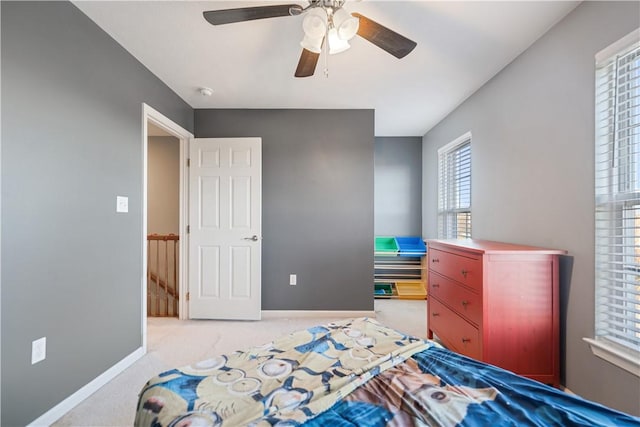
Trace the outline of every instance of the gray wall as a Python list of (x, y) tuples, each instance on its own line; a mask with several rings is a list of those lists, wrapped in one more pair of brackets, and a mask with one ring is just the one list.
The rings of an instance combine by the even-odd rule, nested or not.
[(422, 137), (375, 137), (375, 167), (374, 171), (375, 183), (374, 227), (375, 235), (382, 236), (386, 235), (395, 236), (422, 236), (422, 163), (421, 159), (422, 147)]
[[(1, 2), (2, 60), (2, 225), (2, 319), (1, 342), (2, 372), (2, 427), (28, 424), (141, 346), (142, 210), (142, 101), (147, 103), (188, 129), (193, 129), (193, 110), (73, 5), (66, 2)], [(47, 336), (47, 360), (31, 366), (31, 341)], [(116, 195), (129, 196), (129, 214), (115, 214)]]
[[(262, 308), (266, 310), (373, 310), (373, 244), (374, 110), (195, 110), (195, 137), (262, 137), (263, 156), (262, 271)], [(297, 274), (298, 286), (288, 285), (291, 273)]]
[(148, 137), (148, 162), (147, 227), (148, 234), (179, 234), (179, 217), (180, 207), (179, 202), (180, 166), (180, 144), (178, 139), (170, 136), (166, 137)]
[(564, 356), (563, 364), (567, 387), (580, 395), (636, 415), (640, 414), (639, 397), (640, 379), (594, 356), (582, 338), (593, 336), (594, 326), (594, 54), (629, 33), (640, 24), (640, 2), (584, 2), (424, 137), (423, 216), (423, 232), (426, 237), (436, 237), (437, 148), (468, 131), (472, 131), (472, 187), (473, 237), (565, 249), (573, 259), (572, 278), (562, 282), (561, 309)]

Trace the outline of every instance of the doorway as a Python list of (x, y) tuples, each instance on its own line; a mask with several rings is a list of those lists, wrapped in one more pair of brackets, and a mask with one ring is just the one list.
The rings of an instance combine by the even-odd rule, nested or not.
[[(177, 188), (177, 207), (172, 219), (168, 220), (173, 223), (172, 228), (177, 221), (177, 233), (175, 233), (179, 238), (176, 250), (177, 254), (175, 280), (177, 284), (174, 296), (178, 302), (174, 308), (177, 312), (180, 319), (188, 319), (188, 305), (186, 300), (187, 272), (186, 264), (188, 247), (186, 236), (186, 230), (188, 218), (187, 202), (188, 194), (188, 181), (186, 164), (188, 156), (189, 142), (193, 135), (189, 132), (171, 120), (148, 105), (143, 103), (143, 131), (142, 140), (143, 162), (143, 182), (142, 221), (143, 225), (142, 254), (143, 275), (141, 284), (142, 290), (142, 303), (141, 318), (143, 338), (143, 347), (146, 352), (147, 344), (147, 316), (148, 294), (147, 286), (148, 276), (147, 271), (148, 263), (148, 235), (154, 232), (149, 226), (149, 214), (148, 210), (149, 196), (149, 139), (152, 134), (164, 139), (164, 143), (174, 142), (178, 147), (177, 183), (173, 183)], [(162, 224), (166, 219), (158, 220), (157, 218), (152, 220), (151, 226), (156, 228), (159, 220)], [(169, 225), (161, 225), (164, 231)], [(175, 170), (173, 174), (175, 180)]]
[(178, 260), (180, 256), (178, 250), (181, 237), (179, 221), (180, 140), (152, 122), (148, 122), (147, 159), (148, 170), (147, 181), (147, 317), (178, 317), (180, 294), (178, 290), (179, 278)]

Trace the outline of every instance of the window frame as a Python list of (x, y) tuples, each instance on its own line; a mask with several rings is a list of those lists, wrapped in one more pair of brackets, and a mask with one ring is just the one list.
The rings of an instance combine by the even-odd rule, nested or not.
[[(437, 235), (439, 239), (448, 238), (471, 238), (472, 228), (471, 223), (472, 219), (472, 136), (471, 132), (467, 132), (444, 146), (438, 149), (437, 220)], [(468, 181), (468, 195), (464, 196), (468, 199), (468, 207), (461, 207), (458, 200), (461, 196), (456, 197), (455, 178), (452, 177), (461, 171), (456, 168), (445, 171), (442, 170), (445, 160), (450, 168), (452, 167), (451, 163), (456, 161), (451, 159), (467, 145), (469, 146), (469, 156), (468, 177), (462, 177)], [(462, 221), (466, 224), (463, 226), (464, 234), (460, 234), (460, 215), (464, 216)], [(451, 224), (449, 224), (452, 218), (455, 223), (455, 234), (450, 230)], [(448, 179), (444, 182), (445, 174)]]
[[(598, 301), (612, 295), (610, 290), (618, 284), (619, 279), (608, 279), (599, 269), (621, 261), (603, 260), (602, 249), (610, 249), (616, 245), (608, 242), (615, 239), (623, 241), (618, 252), (607, 252), (609, 257), (625, 259), (622, 263), (621, 275), (627, 275), (626, 271), (638, 271), (640, 264), (636, 261), (628, 262), (625, 258), (638, 259), (637, 251), (629, 252), (638, 238), (636, 233), (623, 233), (620, 237), (611, 231), (618, 229), (637, 229), (637, 219), (633, 218), (633, 224), (629, 224), (628, 209), (640, 209), (640, 191), (629, 191), (629, 183), (633, 179), (628, 155), (620, 154), (622, 144), (618, 139), (617, 125), (603, 135), (599, 122), (610, 117), (598, 113), (599, 101), (613, 103), (613, 119), (615, 124), (618, 105), (617, 93), (619, 76), (617, 69), (613, 74), (616, 93), (599, 100), (598, 87), (606, 82), (604, 69), (617, 65), (618, 59), (640, 48), (640, 27), (629, 34), (598, 53), (595, 57), (596, 72), (595, 77), (596, 92), (595, 107), (595, 177), (594, 188), (596, 193), (595, 202), (595, 253), (594, 276), (595, 302), (594, 309), (595, 321), (593, 338), (587, 337), (582, 339), (589, 344), (593, 354), (635, 375), (640, 377), (640, 350), (633, 348), (633, 344), (626, 345), (614, 339), (606, 338), (607, 332), (612, 330), (611, 326), (599, 327), (599, 319), (609, 316), (617, 317), (615, 310), (629, 304), (637, 306), (636, 302), (625, 294), (622, 305), (607, 309), (606, 304)], [(625, 141), (624, 148), (635, 147), (640, 151), (640, 143), (633, 141)], [(604, 159), (609, 166), (601, 169), (597, 165)], [(612, 189), (606, 191), (598, 190), (604, 185)], [(605, 221), (605, 227), (599, 226), (599, 221)], [(621, 223), (612, 227), (611, 223)], [(629, 320), (626, 313), (624, 320)]]

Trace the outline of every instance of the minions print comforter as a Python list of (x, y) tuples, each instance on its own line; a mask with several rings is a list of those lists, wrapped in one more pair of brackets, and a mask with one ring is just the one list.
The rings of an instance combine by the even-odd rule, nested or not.
[(366, 317), (311, 328), (288, 335), (266, 345), (236, 352), (227, 356), (219, 356), (185, 367), (165, 372), (150, 380), (140, 393), (135, 423), (139, 427), (180, 426), (242, 426), (299, 425), (325, 411), (375, 375), (403, 362), (411, 356), (433, 345), (423, 340), (402, 334)]

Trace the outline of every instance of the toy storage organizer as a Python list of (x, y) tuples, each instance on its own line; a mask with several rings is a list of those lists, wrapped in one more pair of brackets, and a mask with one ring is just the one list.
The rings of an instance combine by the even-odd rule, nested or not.
[(379, 236), (375, 238), (374, 275), (374, 298), (425, 299), (427, 295), (427, 282), (426, 247), (421, 237), (388, 237)]

